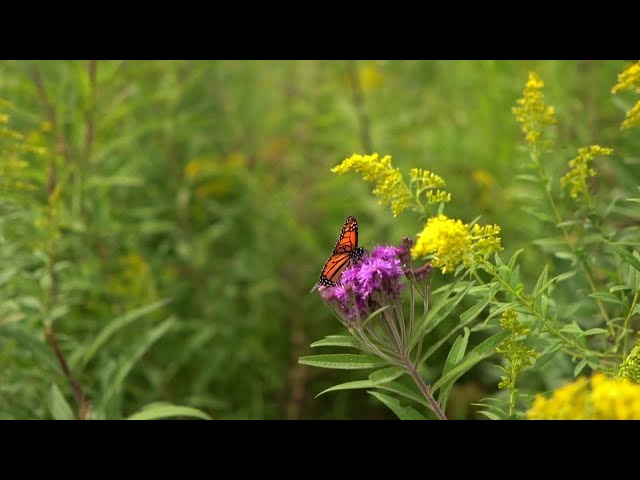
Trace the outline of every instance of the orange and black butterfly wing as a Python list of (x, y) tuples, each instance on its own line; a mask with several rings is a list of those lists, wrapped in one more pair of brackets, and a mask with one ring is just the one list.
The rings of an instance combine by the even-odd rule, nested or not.
[(358, 225), (356, 219), (351, 216), (347, 218), (344, 224), (339, 238), (329, 258), (322, 269), (319, 280), (316, 286), (333, 286), (337, 284), (342, 274), (342, 272), (354, 264), (362, 260), (365, 253), (364, 249), (357, 246), (358, 242)]

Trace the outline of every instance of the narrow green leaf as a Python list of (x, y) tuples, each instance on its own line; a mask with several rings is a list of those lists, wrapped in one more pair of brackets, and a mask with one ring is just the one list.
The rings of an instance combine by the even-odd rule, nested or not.
[(614, 246), (614, 250), (630, 264), (635, 270), (640, 271), (640, 260), (636, 256), (636, 252), (633, 254), (629, 253), (626, 249), (620, 246), (615, 243), (610, 244)]
[(581, 327), (574, 321), (570, 324), (565, 326), (561, 329), (560, 328), (560, 332), (565, 333), (567, 333), (577, 335), (581, 335), (584, 333)]
[(543, 283), (539, 290), (534, 296), (533, 302), (535, 305), (536, 299), (537, 301), (539, 295), (546, 293), (550, 286), (555, 283), (559, 283), (572, 277), (576, 275), (576, 271), (569, 271), (571, 272), (566, 272), (558, 275), (547, 281)]
[(582, 359), (576, 366), (574, 370), (574, 377), (577, 377), (587, 364), (587, 360), (586, 359)]
[(433, 384), (432, 389), (434, 392), (443, 385), (445, 385), (449, 382), (453, 382), (482, 360), (493, 354), (495, 348), (503, 342), (511, 333), (507, 331), (502, 331), (485, 340), (475, 348), (457, 365), (449, 371)]
[(131, 347), (127, 352), (119, 357), (117, 365), (112, 373), (108, 386), (100, 400), (99, 408), (105, 411), (109, 411), (108, 404), (116, 395), (122, 391), (122, 386), (126, 378), (135, 365), (155, 342), (170, 330), (175, 323), (175, 317), (170, 317), (145, 335), (140, 343)]
[(345, 354), (325, 354), (319, 355), (299, 357), (299, 363), (322, 368), (345, 369), (365, 369), (381, 367), (387, 365), (387, 362), (375, 356), (371, 355)]
[(107, 324), (84, 352), (76, 367), (79, 370), (83, 370), (99, 349), (116, 333), (137, 319), (142, 317), (147, 314), (157, 310), (169, 303), (171, 299), (166, 299), (155, 302), (151, 304), (131, 311), (122, 316), (115, 319)]
[(612, 287), (609, 289), (609, 293), (612, 293), (623, 290), (631, 290), (632, 288), (628, 285), (624, 285), (620, 284), (622, 285), (616, 285)]
[(555, 355), (558, 352), (563, 348), (563, 343), (558, 342), (550, 345), (544, 349), (536, 360), (535, 363), (531, 369), (532, 371), (536, 371), (540, 369), (550, 361)]
[(619, 305), (623, 305), (623, 302), (616, 296), (610, 293), (604, 292), (594, 292), (587, 295), (598, 300)]
[(400, 420), (425, 420), (427, 419), (410, 406), (401, 406), (399, 400), (379, 392), (372, 391), (368, 391), (368, 393), (375, 397), (384, 404), (397, 415)]
[(359, 343), (356, 338), (346, 335), (332, 335), (326, 337), (323, 339), (315, 342), (310, 345), (311, 347), (328, 346), (351, 347), (359, 348)]
[(491, 301), (496, 292), (499, 287), (500, 286), (496, 285), (485, 298), (480, 300), (473, 306), (461, 314), (460, 317), (462, 323), (467, 324), (478, 316), (486, 307)]
[(532, 183), (536, 185), (540, 183), (540, 178), (537, 176), (529, 174), (518, 174), (514, 176), (515, 180)]
[(37, 335), (29, 331), (20, 324), (4, 324), (0, 329), (0, 341), (6, 338), (13, 339), (20, 348), (31, 354), (33, 363), (51, 373), (61, 375), (62, 370), (50, 346), (43, 340), (41, 335)]
[(369, 375), (369, 379), (375, 386), (390, 382), (400, 377), (406, 373), (405, 371), (397, 367), (389, 367), (374, 372)]
[(377, 388), (395, 393), (428, 407), (428, 403), (421, 394), (406, 386), (397, 382), (394, 381), (383, 384), (375, 386)]
[(334, 391), (346, 390), (357, 389), (370, 388), (374, 388), (375, 386), (372, 381), (368, 380), (358, 380), (344, 383), (333, 386), (324, 390), (316, 395), (316, 398), (326, 393)]
[[(463, 359), (467, 346), (470, 333), (469, 329), (465, 326), (464, 330), (464, 334), (458, 337), (454, 343), (447, 357), (442, 373), (443, 376), (455, 366)], [(451, 389), (453, 386), (453, 382), (441, 387), (438, 399), (443, 409), (445, 409)]]
[(535, 286), (533, 294), (534, 294), (534, 299), (533, 304), (535, 307), (535, 299), (537, 298), (538, 294), (542, 292), (543, 285), (547, 284), (548, 280), (548, 265), (545, 265), (545, 266), (538, 279)]
[[(435, 328), (453, 311), (466, 295), (474, 283), (472, 281), (468, 286), (455, 295), (455, 296), (448, 301), (441, 312), (430, 310), (426, 320), (424, 330), (426, 334), (430, 332)], [(418, 333), (422, 332), (422, 328), (418, 327)]]
[(593, 328), (586, 331), (581, 335), (585, 336), (589, 336), (601, 334), (608, 334), (608, 330), (601, 328)]
[(74, 420), (75, 418), (73, 411), (56, 384), (52, 384), (49, 395), (49, 408), (52, 415), (55, 420)]
[(133, 414), (126, 419), (129, 420), (150, 420), (175, 417), (188, 417), (197, 418), (205, 420), (213, 420), (210, 416), (198, 409), (191, 407), (174, 405), (172, 404), (152, 404)]
[(480, 411), (477, 413), (484, 415), (490, 419), (493, 420), (501, 420), (502, 418), (496, 414), (489, 411)]
[(524, 250), (525, 249), (520, 249), (515, 252), (514, 253), (510, 259), (508, 265), (509, 269), (512, 270), (514, 269), (517, 259), (517, 258)]

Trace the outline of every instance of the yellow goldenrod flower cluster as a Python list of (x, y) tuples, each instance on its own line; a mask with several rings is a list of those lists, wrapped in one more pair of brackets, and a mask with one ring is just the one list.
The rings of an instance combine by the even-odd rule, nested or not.
[(574, 199), (581, 193), (588, 192), (587, 183), (587, 178), (595, 176), (596, 172), (589, 164), (597, 155), (606, 156), (614, 154), (612, 148), (605, 148), (598, 145), (593, 145), (588, 147), (583, 147), (579, 149), (578, 156), (572, 159), (569, 163), (570, 170), (562, 177), (561, 182), (562, 187), (571, 186), (570, 194)]
[(636, 383), (640, 383), (640, 335), (638, 342), (627, 357), (620, 367), (617, 376), (618, 379), (627, 379)]
[(450, 219), (443, 214), (429, 219), (423, 231), (419, 234), (418, 239), (411, 252), (413, 260), (433, 254), (432, 266), (442, 269), (443, 274), (454, 270), (458, 265), (463, 264), (469, 267), (475, 256), (486, 256), (501, 249), (500, 239), (497, 235), (500, 231), (500, 227), (496, 225), (480, 226), (476, 224), (472, 227), (459, 220)]
[[(635, 89), (635, 93), (640, 93), (640, 61), (633, 64), (618, 75), (618, 82), (612, 89), (612, 93), (615, 94), (627, 90)], [(621, 126), (622, 129), (626, 129), (635, 125), (640, 124), (640, 100), (626, 113), (626, 117)]]
[(527, 347), (524, 343), (526, 337), (532, 331), (517, 319), (517, 314), (514, 310), (508, 309), (502, 315), (500, 324), (503, 330), (509, 331), (512, 335), (505, 340), (500, 346), (496, 348), (496, 353), (503, 353), (509, 365), (504, 370), (508, 375), (502, 376), (499, 385), (499, 389), (504, 389), (515, 390), (515, 384), (518, 376), (531, 365), (539, 355), (535, 350)]
[(412, 168), (410, 171), (411, 185), (416, 191), (416, 196), (419, 200), (420, 195), (426, 191), (427, 204), (444, 203), (451, 201), (451, 194), (441, 189), (446, 185), (444, 179), (431, 171), (418, 168)]
[(379, 204), (390, 205), (395, 218), (409, 205), (411, 198), (411, 193), (403, 180), (402, 174), (399, 169), (391, 167), (391, 156), (387, 155), (380, 159), (378, 154), (364, 155), (355, 154), (345, 159), (338, 165), (330, 170), (334, 173), (343, 174), (352, 170), (361, 174), (364, 180), (376, 184), (373, 192), (379, 199)]
[(525, 135), (525, 139), (529, 146), (536, 149), (540, 146), (544, 146), (541, 141), (544, 125), (553, 125), (556, 123), (555, 110), (553, 106), (547, 106), (544, 102), (544, 95), (542, 91), (544, 83), (534, 72), (530, 72), (529, 77), (524, 89), (523, 97), (517, 100), (517, 105), (512, 108), (513, 113), (520, 124)]
[(582, 377), (556, 390), (549, 399), (539, 394), (527, 414), (527, 419), (566, 420), (640, 420), (640, 386), (625, 379), (610, 379), (599, 372), (589, 379)]

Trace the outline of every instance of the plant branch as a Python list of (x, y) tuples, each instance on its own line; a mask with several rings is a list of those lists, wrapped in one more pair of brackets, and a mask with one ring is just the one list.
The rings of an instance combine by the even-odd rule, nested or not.
[(424, 381), (418, 371), (415, 365), (411, 364), (407, 357), (405, 360), (405, 367), (408, 373), (412, 378), (429, 404), (431, 409), (440, 420), (447, 420), (445, 413), (437, 400), (434, 398), (430, 388)]
[(78, 405), (79, 411), (78, 417), (81, 421), (87, 419), (91, 409), (91, 405), (78, 382), (73, 378), (65, 358), (61, 351), (52, 326), (48, 326), (45, 331), (45, 335), (47, 342), (52, 348), (59, 363), (69, 383), (74, 396)]

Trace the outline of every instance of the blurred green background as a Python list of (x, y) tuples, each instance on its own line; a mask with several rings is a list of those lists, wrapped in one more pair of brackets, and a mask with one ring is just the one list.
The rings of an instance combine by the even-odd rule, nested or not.
[[(526, 213), (528, 192), (512, 180), (528, 157), (511, 111), (532, 69), (545, 81), (545, 100), (558, 111), (557, 162), (549, 168), (561, 175), (580, 145), (596, 143), (616, 149), (616, 155), (598, 166), (602, 183), (630, 191), (637, 185), (638, 136), (618, 129), (633, 99), (609, 93), (628, 61), (1, 61), (0, 97), (12, 103), (10, 126), (51, 153), (30, 161), (21, 174), (41, 188), (19, 197), (25, 208), (16, 207), (6, 192), (2, 194), (2, 315), (11, 320), (0, 325), (0, 417), (5, 418), (52, 418), (46, 400), (53, 382), (75, 409), (72, 393), (45, 341), (43, 325), (51, 323), (74, 376), (90, 398), (99, 418), (123, 418), (152, 402), (163, 401), (200, 408), (216, 419), (331, 419), (394, 418), (393, 414), (362, 391), (337, 392), (314, 398), (322, 389), (360, 376), (298, 365), (297, 358), (310, 353), (309, 343), (342, 330), (316, 294), (309, 294), (348, 214), (358, 217), (362, 246), (393, 242), (422, 229), (416, 217), (408, 213), (396, 218), (371, 195), (371, 188), (354, 175), (336, 176), (329, 169), (353, 153), (387, 153), (406, 174), (411, 166), (429, 169), (444, 177), (454, 200), (446, 207), (448, 216), (502, 225), (505, 257), (542, 234), (540, 224)], [(464, 376), (453, 391), (448, 413), (455, 418), (475, 418), (470, 404), (496, 392), (498, 370), (486, 364)], [(53, 230), (39, 227), (36, 218), (46, 204), (52, 161), (56, 166), (57, 199)], [(535, 281), (545, 254), (528, 246), (523, 269)], [(427, 367), (436, 376), (442, 363)]]

